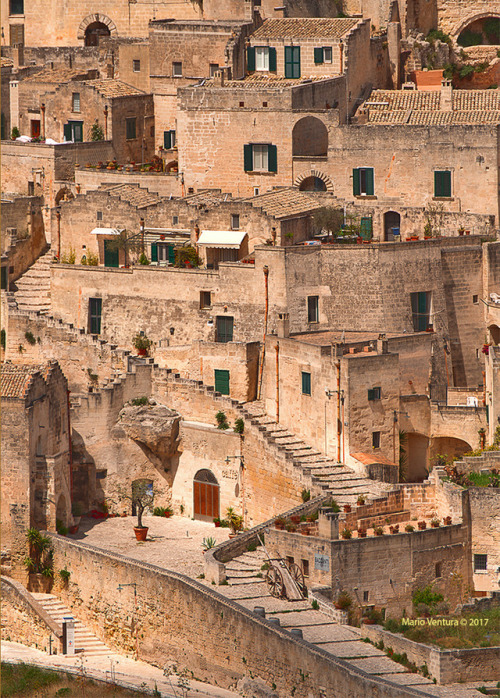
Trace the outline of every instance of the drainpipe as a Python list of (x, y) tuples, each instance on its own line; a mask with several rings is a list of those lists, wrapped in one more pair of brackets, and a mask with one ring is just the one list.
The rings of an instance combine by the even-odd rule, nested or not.
[(105, 105), (104, 110), (104, 118), (105, 130), (104, 128), (105, 134), (105, 139), (108, 140), (108, 105)]
[(337, 460), (340, 464), (341, 460), (341, 446), (340, 442), (341, 438), (341, 405), (340, 382), (340, 359), (335, 363), (337, 372)]
[(269, 269), (267, 265), (263, 267), (265, 283), (265, 311), (264, 326), (263, 343), (261, 361), (259, 372), (258, 387), (257, 396), (257, 400), (260, 400), (262, 387), (263, 367), (264, 367), (265, 353), (266, 350), (265, 345), (267, 333), (268, 313), (268, 283)]
[(57, 253), (57, 257), (60, 261), (61, 251), (61, 228), (60, 224), (61, 216), (60, 209), (56, 210), (57, 230), (57, 238), (58, 242)]
[(276, 353), (276, 420), (279, 424), (280, 411), (279, 392), (279, 343), (277, 343), (275, 347)]
[(73, 476), (72, 469), (73, 465), (72, 442), (71, 429), (70, 406), (70, 392), (71, 391), (67, 390), (67, 400), (68, 422), (68, 445), (69, 457), (70, 479), (70, 498), (71, 504), (73, 501)]
[(141, 242), (141, 250), (142, 254), (144, 254), (145, 248), (145, 239), (144, 218), (141, 218), (140, 221)]
[(345, 463), (345, 428), (344, 424), (345, 420), (344, 416), (345, 414), (344, 409), (345, 402), (343, 394), (341, 397), (341, 410), (342, 414), (341, 425), (342, 447), (342, 463)]
[(45, 103), (41, 103), (41, 114), (42, 118), (41, 125), (41, 136), (44, 141), (45, 139), (45, 118), (46, 108)]

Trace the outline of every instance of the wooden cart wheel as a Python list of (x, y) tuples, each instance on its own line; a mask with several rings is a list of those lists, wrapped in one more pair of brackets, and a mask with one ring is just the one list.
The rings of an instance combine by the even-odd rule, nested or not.
[(265, 580), (268, 585), (269, 589), (269, 593), (274, 597), (279, 598), (282, 596), (284, 585), (282, 576), (279, 570), (275, 567), (272, 566), (267, 570)]
[(292, 563), (288, 565), (288, 569), (292, 578), (298, 586), (301, 592), (305, 595), (306, 591), (306, 587), (305, 585), (303, 573), (300, 567), (296, 563)]

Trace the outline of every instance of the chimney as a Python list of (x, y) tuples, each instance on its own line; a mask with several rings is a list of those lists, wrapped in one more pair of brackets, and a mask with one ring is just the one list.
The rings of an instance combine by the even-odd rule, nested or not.
[(440, 102), (440, 110), (446, 112), (451, 112), (453, 109), (453, 90), (452, 83), (450, 79), (443, 78), (441, 83)]
[(214, 85), (217, 86), (223, 87), (224, 85), (224, 70), (220, 69), (221, 70), (216, 71), (214, 75)]
[(279, 313), (277, 323), (277, 338), (287, 338), (290, 336), (289, 325), (289, 313)]
[(13, 62), (13, 69), (16, 71), (24, 65), (24, 44), (15, 44), (13, 48), (12, 56)]
[(388, 354), (388, 342), (385, 334), (379, 334), (379, 336), (377, 340), (377, 353), (380, 354)]

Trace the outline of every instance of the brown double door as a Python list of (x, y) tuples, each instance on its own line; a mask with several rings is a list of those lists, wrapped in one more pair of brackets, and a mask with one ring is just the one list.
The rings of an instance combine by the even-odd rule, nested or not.
[(218, 484), (194, 480), (194, 517), (198, 519), (204, 519), (211, 520), (219, 517), (219, 488)]

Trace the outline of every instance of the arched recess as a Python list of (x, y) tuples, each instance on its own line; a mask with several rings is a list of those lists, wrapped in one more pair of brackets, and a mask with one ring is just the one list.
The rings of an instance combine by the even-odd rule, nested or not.
[(219, 517), (220, 495), (220, 488), (217, 480), (214, 474), (208, 469), (201, 469), (195, 475), (193, 481), (193, 514), (195, 519), (209, 521)]
[[(89, 46), (98, 45), (99, 36), (117, 36), (117, 28), (113, 21), (105, 15), (99, 13), (95, 13), (86, 17), (81, 23), (78, 30), (77, 38), (85, 42), (85, 46)], [(87, 43), (90, 41), (95, 41), (95, 43)]]
[(297, 176), (293, 185), (303, 191), (309, 191), (315, 189), (308, 189), (309, 183), (305, 180), (311, 180), (318, 179), (322, 181), (326, 189), (316, 189), (316, 191), (321, 190), (333, 193), (333, 184), (329, 176), (323, 172), (312, 168), (309, 172), (305, 172)]
[(74, 198), (74, 194), (73, 193), (69, 188), (65, 187), (61, 188), (63, 189), (60, 189), (56, 196), (55, 201), (55, 205), (57, 206), (62, 201), (68, 201)]
[(384, 241), (393, 241), (394, 237), (391, 229), (396, 228), (400, 229), (401, 217), (399, 213), (395, 211), (387, 211), (384, 215)]
[(450, 459), (461, 456), (465, 453), (473, 451), (471, 444), (455, 437), (441, 436), (432, 439), (430, 449), (430, 463), (434, 465), (437, 454), (446, 456)]
[(293, 128), (292, 135), (292, 156), (298, 156), (315, 157), (322, 156), (326, 156), (328, 151), (328, 132), (326, 126), (320, 119), (311, 116), (307, 116), (296, 122)]
[(302, 181), (299, 187), (300, 191), (322, 191), (326, 192), (327, 188), (325, 182), (320, 178), (313, 176), (311, 176)]
[(68, 520), (67, 522), (68, 516), (67, 505), (65, 495), (61, 494), (58, 499), (57, 503), (56, 512), (56, 521), (61, 521), (63, 525), (67, 526)]
[(411, 433), (406, 433), (404, 443), (402, 447), (407, 457), (404, 460), (405, 480), (408, 482), (421, 482), (428, 477), (428, 458), (429, 438), (422, 434), (409, 432)]
[(497, 325), (493, 324), (488, 326), (488, 329), (491, 341), (497, 347), (500, 343), (500, 329)]
[[(474, 15), (456, 26), (452, 34), (456, 39), (458, 44), (465, 47), (473, 45), (500, 45), (500, 13), (491, 11)], [(473, 39), (473, 35), (477, 35), (477, 40), (472, 43), (467, 39)]]

